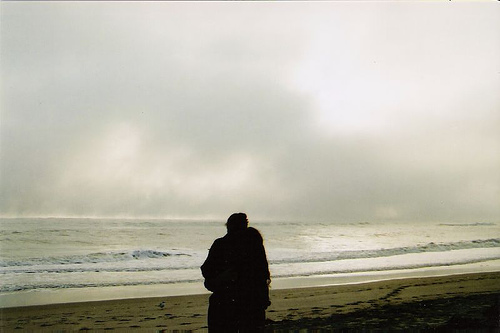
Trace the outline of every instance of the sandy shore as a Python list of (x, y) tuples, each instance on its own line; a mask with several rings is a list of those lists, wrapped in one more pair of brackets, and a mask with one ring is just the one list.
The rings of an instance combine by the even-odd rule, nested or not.
[[(492, 328), (499, 326), (500, 272), (393, 280), (359, 284), (278, 290), (271, 290), (272, 305), (267, 312), (270, 330), (281, 330), (311, 328), (395, 329), (414, 328), (420, 329), (450, 327)], [(200, 295), (131, 299), (107, 301), (59, 304), (1, 309), (0, 331), (7, 332), (22, 330), (36, 331), (116, 330), (120, 331), (130, 329), (149, 331), (173, 330), (206, 331), (206, 315), (209, 294)], [(164, 309), (159, 306), (161, 301), (165, 304)]]

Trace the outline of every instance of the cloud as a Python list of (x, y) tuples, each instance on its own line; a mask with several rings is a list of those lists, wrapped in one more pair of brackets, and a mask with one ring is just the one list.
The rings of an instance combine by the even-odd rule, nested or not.
[(496, 18), (486, 7), (460, 4), (451, 9), (428, 4), (362, 3), (356, 4), (334, 3), (7, 3), (2, 5), (2, 87), (0, 197), (1, 215), (149, 216), (164, 217), (225, 216), (232, 211), (245, 211), (257, 218), (348, 221), (393, 219), (402, 221), (495, 219), (498, 215), (500, 151), (498, 79), (500, 46)]

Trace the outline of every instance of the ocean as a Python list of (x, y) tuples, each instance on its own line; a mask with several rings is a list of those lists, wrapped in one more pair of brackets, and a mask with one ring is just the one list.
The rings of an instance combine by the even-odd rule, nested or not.
[[(69, 299), (77, 301), (87, 294), (95, 295), (86, 300), (107, 298), (105, 288), (124, 291), (133, 287), (133, 296), (152, 296), (145, 291), (153, 285), (155, 294), (164, 289), (164, 294), (186, 293), (203, 290), (203, 279), (199, 268), (204, 261), (214, 240), (225, 235), (224, 221), (202, 220), (112, 219), (77, 218), (1, 218), (0, 227), (0, 307), (58, 302), (69, 298), (57, 298), (65, 291), (73, 291)], [(285, 281), (314, 281), (310, 284), (349, 283), (371, 279), (377, 276), (394, 273), (439, 272), (445, 268), (456, 273), (478, 270), (500, 270), (500, 222), (444, 223), (436, 222), (414, 223), (380, 222), (374, 223), (326, 223), (271, 221), (250, 221), (251, 225), (260, 230), (264, 239), (274, 286), (280, 287), (292, 286)]]

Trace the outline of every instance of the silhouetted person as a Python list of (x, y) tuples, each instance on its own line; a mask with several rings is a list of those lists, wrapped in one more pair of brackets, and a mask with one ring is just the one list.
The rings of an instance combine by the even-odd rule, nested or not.
[(258, 230), (248, 226), (247, 216), (243, 213), (235, 213), (230, 216), (227, 222), (227, 234), (223, 237), (216, 240), (210, 249), (207, 259), (201, 267), (202, 273), (205, 279), (205, 287), (214, 293), (210, 296), (208, 314), (208, 326), (210, 332), (257, 332), (264, 328), (265, 318), (265, 310), (270, 305), (269, 296), (269, 290), (270, 276), (266, 254), (263, 244), (263, 240)]

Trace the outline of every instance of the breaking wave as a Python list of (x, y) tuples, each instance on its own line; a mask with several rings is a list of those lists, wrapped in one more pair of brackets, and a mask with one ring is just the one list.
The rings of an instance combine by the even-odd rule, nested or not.
[(73, 255), (69, 256), (47, 257), (24, 259), (20, 261), (0, 261), (0, 267), (26, 266), (45, 265), (63, 265), (86, 264), (108, 263), (127, 262), (131, 262), (139, 260), (156, 259), (164, 259), (168, 257), (191, 256), (190, 254), (172, 250), (167, 252), (154, 250), (133, 250), (131, 251), (103, 252), (93, 253), (85, 255)]

